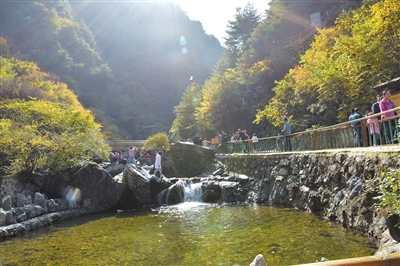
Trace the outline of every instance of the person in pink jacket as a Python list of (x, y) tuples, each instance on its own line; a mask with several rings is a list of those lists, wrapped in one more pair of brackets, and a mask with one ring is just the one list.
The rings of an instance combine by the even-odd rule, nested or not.
[[(378, 121), (376, 117), (371, 118), (371, 117), (367, 119), (367, 123), (369, 126), (369, 132), (371, 136), (373, 144), (373, 146), (379, 145), (380, 141), (380, 131), (379, 126), (377, 122)], [(372, 112), (369, 112), (368, 115), (369, 116), (373, 114)]]
[[(383, 130), (386, 141), (387, 144), (391, 144), (395, 142), (395, 140), (397, 137), (397, 124), (398, 124), (394, 118), (396, 115), (397, 117), (397, 112), (393, 110), (393, 112), (389, 112), (381, 116), (381, 120), (387, 120), (383, 122)], [(396, 106), (391, 99), (391, 95), (390, 91), (386, 90), (384, 90), (382, 96), (383, 94), (383, 98), (379, 103), (380, 111), (383, 112), (396, 108)], [(392, 119), (389, 118), (393, 117)]]

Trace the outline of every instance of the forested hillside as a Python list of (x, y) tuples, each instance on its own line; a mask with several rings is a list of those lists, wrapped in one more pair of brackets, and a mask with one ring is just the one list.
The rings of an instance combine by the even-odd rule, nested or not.
[(103, 131), (108, 133), (110, 138), (143, 139), (143, 128), (148, 125), (155, 126), (154, 131), (168, 131), (174, 118), (173, 106), (177, 105), (192, 76), (196, 82), (202, 83), (211, 74), (217, 59), (222, 53), (221, 46), (215, 37), (207, 35), (199, 22), (191, 21), (179, 7), (172, 3), (122, 2), (99, 1), (58, 1), (7, 1), (1, 3), (1, 34), (9, 47), (9, 53), (1, 55), (36, 62), (41, 70), (52, 74), (54, 80), (64, 82), (78, 95), (79, 101), (96, 115), (96, 120), (103, 125)]
[[(347, 121), (351, 108), (357, 107), (363, 110), (368, 109), (375, 100), (374, 86), (394, 78), (400, 76), (400, 4), (399, 0), (337, 1), (294, 1), (272, 0), (266, 19), (260, 20), (251, 6), (238, 10), (234, 21), (230, 22), (224, 56), (219, 60), (217, 69), (204, 85), (195, 84), (187, 89), (181, 102), (174, 110), (177, 116), (171, 128), (177, 136), (188, 137), (197, 131), (208, 138), (213, 136), (222, 129), (231, 134), (239, 128), (246, 129), (251, 133), (255, 132), (261, 137), (279, 134), (282, 127), (282, 121), (285, 116), (289, 117), (294, 132)], [(325, 27), (309, 38), (302, 38), (308, 30), (307, 26), (311, 26), (310, 15), (318, 11), (326, 23)], [(336, 14), (333, 10), (341, 11)]]

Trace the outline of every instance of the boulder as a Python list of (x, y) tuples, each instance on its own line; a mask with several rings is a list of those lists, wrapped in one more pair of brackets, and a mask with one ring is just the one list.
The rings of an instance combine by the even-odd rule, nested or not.
[[(61, 175), (57, 175), (53, 172), (41, 169), (38, 169), (35, 173), (33, 177), (33, 184), (37, 187), (40, 192), (45, 194), (50, 198), (61, 198), (65, 196), (65, 190), (67, 186), (66, 183), (66, 178)], [(35, 199), (34, 197), (34, 201), (35, 203)]]
[(89, 163), (88, 165), (80, 169), (68, 182), (69, 188), (76, 191), (72, 194), (81, 197), (69, 199), (70, 200), (80, 201), (83, 199), (90, 199), (91, 204), (89, 212), (98, 212), (108, 210), (110, 209), (118, 202), (126, 188), (126, 184), (115, 180), (107, 171), (95, 163)]
[(7, 218), (6, 214), (6, 210), (5, 212), (1, 207), (0, 209), (0, 226), (2, 226), (6, 225), (6, 216)]
[(110, 173), (111, 176), (116, 176), (124, 171), (126, 164), (122, 163), (117, 163), (119, 164), (113, 163), (104, 163), (100, 165), (106, 170), (106, 171)]
[(258, 254), (250, 265), (251, 266), (267, 266), (267, 262), (265, 260), (262, 254), (259, 254), (259, 256)]
[(25, 195), (23, 194), (19, 194), (21, 193), (17, 194), (17, 207), (23, 207), (26, 203), (27, 205), (27, 199)]
[(193, 143), (177, 142), (171, 150), (166, 153), (162, 158), (162, 162), (163, 174), (167, 176), (186, 177), (192, 177), (202, 175), (208, 175), (212, 174), (215, 170), (214, 159), (215, 154), (215, 150), (213, 149), (192, 144)]
[(218, 182), (209, 182), (205, 187), (202, 197), (202, 201), (204, 202), (211, 203), (216, 203), (220, 200), (222, 193), (221, 187), (220, 187)]
[(168, 179), (164, 177), (162, 182), (158, 177), (154, 176), (153, 176), (150, 181), (150, 191), (151, 203), (157, 205), (159, 205), (158, 200), (158, 196), (162, 190), (166, 189), (172, 185), (172, 184)]
[(1, 205), (4, 210), (6, 211), (10, 211), (11, 209), (11, 196), (7, 196), (3, 198), (2, 201), (2, 205)]
[(395, 240), (399, 242), (400, 242), (400, 215), (396, 214), (390, 214), (386, 216), (385, 217), (386, 224), (389, 230), (390, 236)]
[(141, 167), (134, 164), (128, 164), (125, 168), (122, 179), (127, 185), (129, 189), (133, 194), (134, 198), (142, 205), (150, 205), (151, 203), (150, 182), (151, 176), (148, 172), (144, 171)]
[(6, 225), (8, 225), (17, 223), (12, 212), (10, 211), (6, 211)]
[(161, 192), (158, 197), (159, 204), (162, 205), (164, 204), (171, 205), (180, 203), (184, 201), (184, 195), (185, 181), (181, 180), (178, 181), (178, 182), (166, 189)]
[(221, 189), (221, 196), (223, 196), (222, 199), (225, 202), (234, 202), (238, 201), (238, 198), (236, 193), (239, 187), (239, 185), (237, 182), (227, 181), (222, 181), (218, 183)]
[(28, 204), (30, 205), (25, 205), (26, 215), (27, 215), (27, 219), (31, 219), (37, 216), (37, 214), (36, 210), (32, 204)]
[(44, 195), (38, 192), (36, 192), (34, 198), (34, 202), (32, 203), (39, 205), (41, 205), (45, 198)]

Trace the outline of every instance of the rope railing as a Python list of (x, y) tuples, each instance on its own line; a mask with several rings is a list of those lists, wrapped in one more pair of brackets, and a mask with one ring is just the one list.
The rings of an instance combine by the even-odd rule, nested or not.
[[(400, 107), (379, 113), (371, 115), (358, 119), (334, 125), (313, 130), (300, 132), (284, 136), (280, 135), (271, 137), (259, 138), (257, 143), (250, 140), (221, 143), (216, 146), (216, 153), (272, 153), (290, 151), (299, 151), (320, 150), (359, 147), (365, 147), (377, 145), (390, 145), (398, 142), (398, 137), (399, 123), (398, 123)], [(367, 122), (368, 119), (377, 117), (394, 111), (397, 113), (395, 116), (377, 121), (372, 123)], [(371, 126), (378, 129), (378, 134), (371, 134)]]

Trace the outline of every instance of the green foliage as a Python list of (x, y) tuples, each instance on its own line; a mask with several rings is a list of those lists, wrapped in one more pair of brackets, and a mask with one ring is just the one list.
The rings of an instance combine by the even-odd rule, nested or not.
[(386, 208), (393, 214), (400, 214), (400, 169), (390, 169), (387, 171), (382, 173), (382, 175), (378, 185), (378, 191), (381, 195), (379, 198), (381, 207)]
[(197, 83), (192, 83), (187, 89), (185, 93), (183, 94), (182, 99), (179, 105), (175, 106), (174, 111), (176, 118), (173, 122), (171, 129), (174, 139), (185, 139), (190, 138), (195, 135), (195, 133), (199, 131), (200, 127), (197, 122), (196, 117), (196, 109), (200, 106), (200, 102), (202, 98), (202, 92), (200, 87)]
[(169, 146), (168, 137), (167, 133), (161, 132), (150, 136), (147, 138), (142, 148), (143, 151), (155, 148), (159, 148), (159, 149), (163, 146), (165, 146), (168, 150)]
[(291, 69), (283, 79), (279, 81), (274, 89), (275, 95), (263, 110), (258, 110), (256, 123), (266, 117), (277, 126), (283, 116), (294, 116), (291, 120), (293, 127), (298, 130), (304, 130), (315, 124), (327, 126), (347, 120), (351, 108), (357, 107), (363, 110), (369, 109), (375, 98), (374, 86), (400, 75), (400, 44), (400, 2), (393, 0), (385, 0), (370, 6), (365, 6), (351, 12), (343, 14), (337, 21), (335, 27), (320, 30), (309, 50), (301, 57), (300, 66)]
[(56, 172), (60, 172), (81, 164), (90, 159), (100, 157), (106, 159), (110, 148), (104, 141), (103, 135), (100, 131), (100, 125), (94, 122), (94, 118), (90, 111), (84, 109), (78, 101), (76, 95), (61, 83), (55, 84), (48, 75), (40, 71), (35, 64), (11, 59), (0, 58), (2, 63), (1, 70), (1, 83), (2, 92), (0, 99), (0, 147), (2, 162), (1, 168), (5, 173), (23, 173), (29, 175), (37, 168), (42, 167)]
[[(304, 25), (292, 20), (293, 16), (308, 20), (311, 11), (324, 11), (332, 8), (333, 3), (312, 3), (280, 1), (276, 0), (271, 2), (267, 17), (261, 21), (259, 16), (252, 6), (248, 5), (245, 9), (237, 9), (234, 20), (229, 22), (227, 33), (228, 35), (224, 56), (219, 60), (217, 69), (202, 87), (203, 97), (199, 108), (195, 111), (196, 123), (203, 131), (212, 133), (201, 135), (208, 138), (214, 136), (216, 132), (222, 129), (229, 133), (234, 132), (239, 128), (245, 128), (251, 133), (255, 132), (260, 136), (269, 136), (277, 133), (277, 129), (271, 126), (271, 122), (281, 127), (282, 117), (276, 122), (263, 119), (270, 114), (270, 110), (261, 112), (274, 94), (275, 81), (284, 78), (288, 70), (298, 64), (299, 54), (304, 47), (299, 44), (291, 47), (278, 49), (271, 46), (277, 40), (295, 36), (304, 29)], [(282, 108), (287, 108), (281, 104), (273, 113), (280, 114)], [(303, 107), (298, 106), (288, 111), (294, 111)], [(289, 100), (292, 96), (292, 92), (288, 91)], [(291, 118), (291, 112), (286, 115)], [(309, 97), (311, 102), (314, 97)], [(305, 48), (308, 43), (304, 43)]]
[(234, 69), (228, 69), (225, 73), (221, 74), (216, 73), (208, 80), (206, 82), (203, 88), (203, 97), (200, 106), (197, 110), (196, 115), (197, 120), (204, 130), (206, 131), (212, 132), (212, 135), (203, 137), (209, 138), (214, 137), (216, 132), (220, 132), (222, 129), (228, 132), (234, 132), (237, 128), (241, 127), (242, 119), (240, 111), (242, 106), (239, 92), (241, 87), (240, 80), (240, 74)]

